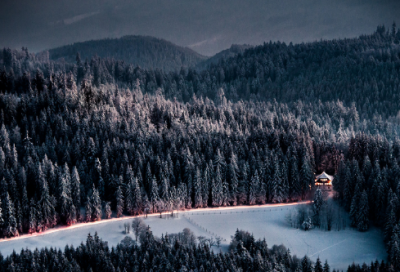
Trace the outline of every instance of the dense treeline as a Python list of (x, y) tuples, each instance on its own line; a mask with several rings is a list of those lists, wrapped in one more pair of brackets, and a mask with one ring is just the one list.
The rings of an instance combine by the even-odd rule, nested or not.
[[(286, 271), (290, 272), (311, 271), (314, 266), (306, 256), (301, 260), (291, 255), (289, 250), (281, 246), (275, 246), (269, 249), (265, 240), (255, 240), (253, 236), (241, 237), (243, 232), (237, 232), (234, 239), (239, 244), (228, 253), (214, 253), (207, 244), (184, 244), (177, 236), (171, 241), (168, 234), (160, 238), (154, 237), (150, 229), (146, 229), (140, 246), (130, 239), (125, 239), (117, 247), (109, 248), (95, 233), (94, 237), (89, 234), (85, 243), (76, 248), (67, 245), (63, 251), (51, 248), (32, 251), (23, 249), (20, 254), (14, 253), (6, 258), (0, 257), (0, 271), (88, 271), (92, 272), (101, 271), (244, 271)], [(323, 267), (318, 260), (315, 266), (318, 272), (330, 272), (327, 262)]]
[(397, 140), (391, 144), (385, 138), (379, 137), (373, 137), (363, 134), (358, 134), (351, 139), (349, 149), (345, 160), (341, 161), (334, 183), (334, 188), (341, 202), (350, 214), (351, 224), (362, 232), (368, 230), (370, 220), (384, 229), (385, 239), (389, 255), (389, 259), (395, 268), (400, 269), (400, 263), (399, 259), (400, 253), (400, 227), (399, 223), (400, 215), (400, 181), (399, 177), (400, 169), (399, 165), (400, 153), (400, 142)]
[[(58, 89), (60, 83), (38, 77), (33, 90), (29, 80), (25, 93), (7, 93), (0, 95), (2, 109), (0, 135), (1, 198), (4, 217), (3, 231), (5, 236), (13, 236), (19, 233), (41, 231), (59, 223), (70, 224), (80, 220), (92, 221), (111, 216), (110, 207), (120, 216), (124, 213), (136, 214), (177, 209), (287, 201), (306, 198), (313, 183), (314, 149), (330, 151), (336, 159), (333, 169), (339, 160), (338, 152), (334, 147), (314, 144), (307, 130), (312, 129), (314, 134), (319, 134), (317, 125), (308, 128), (305, 123), (290, 117), (290, 113), (279, 115), (267, 108), (277, 107), (285, 109), (285, 105), (247, 104), (243, 103), (233, 104), (223, 101), (218, 107), (210, 100), (195, 99), (192, 104), (183, 104), (166, 100), (160, 96), (143, 96), (140, 90), (120, 90), (112, 86), (94, 88), (84, 81), (78, 91), (73, 80), (67, 79), (66, 85)], [(14, 84), (18, 85), (25, 80), (23, 76)], [(81, 206), (85, 206), (85, 214), (80, 214)], [(37, 89), (37, 82), (42, 82), (42, 86)]]
[(49, 57), (53, 60), (58, 60), (62, 59), (73, 64), (76, 60), (76, 55), (79, 53), (82, 59), (90, 59), (96, 55), (102, 58), (110, 58), (118, 60), (122, 60), (126, 63), (141, 67), (145, 69), (153, 69), (157, 68), (166, 71), (171, 71), (178, 70), (182, 67), (193, 67), (207, 58), (199, 54), (188, 48), (181, 47), (164, 40), (146, 36), (126, 36), (118, 39), (108, 39), (88, 41), (60, 47), (49, 50)]
[[(78, 82), (85, 78), (90, 79), (95, 86), (108, 83), (117, 83), (121, 86), (133, 88), (139, 80), (143, 92), (148, 93), (162, 92), (167, 99), (175, 99), (187, 102), (195, 95), (199, 97), (207, 97), (213, 100), (218, 98), (217, 90), (223, 87), (227, 100), (234, 101), (252, 99), (259, 101), (269, 101), (275, 99), (279, 102), (291, 103), (300, 100), (304, 103), (312, 102), (314, 103), (339, 100), (348, 108), (353, 102), (360, 113), (360, 119), (384, 118), (393, 117), (398, 113), (399, 74), (400, 62), (399, 56), (400, 50), (399, 41), (400, 33), (394, 24), (391, 30), (387, 30), (382, 25), (374, 34), (352, 39), (322, 41), (304, 44), (267, 43), (263, 45), (245, 50), (243, 54), (222, 60), (203, 71), (199, 72), (191, 68), (177, 72), (166, 73), (161, 70), (145, 70), (120, 61), (95, 57), (86, 60), (77, 58), (76, 64), (47, 62), (42, 63), (40, 69), (46, 78), (56, 71), (71, 72), (77, 75)], [(14, 74), (21, 77), (30, 60), (49, 58), (43, 54), (35, 56), (26, 52), (26, 57), (12, 50), (4, 50), (4, 65), (8, 70), (12, 68)]]

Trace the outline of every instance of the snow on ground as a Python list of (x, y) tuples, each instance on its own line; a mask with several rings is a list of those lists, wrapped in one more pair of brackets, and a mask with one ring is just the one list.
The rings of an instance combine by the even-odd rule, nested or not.
[[(287, 223), (285, 218), (291, 208), (295, 210), (296, 206), (263, 206), (261, 207), (242, 207), (227, 209), (217, 209), (195, 210), (179, 213), (179, 218), (170, 219), (160, 218), (156, 215), (149, 216), (145, 221), (151, 228), (154, 234), (160, 237), (162, 233), (174, 233), (179, 232), (186, 228), (190, 228), (196, 235), (209, 237), (213, 234), (224, 238), (221, 250), (226, 251), (231, 238), (237, 229), (246, 230), (254, 234), (256, 238), (265, 238), (269, 246), (282, 244), (289, 248), (293, 254), (302, 257), (307, 254), (314, 262), (318, 256), (323, 262), (327, 259), (332, 268), (345, 270), (351, 262), (360, 263), (386, 259), (386, 251), (383, 244), (383, 234), (376, 228), (371, 228), (368, 232), (362, 233), (349, 228), (341, 231), (324, 231), (316, 229), (307, 232), (292, 228)], [(55, 232), (37, 236), (26, 236), (22, 239), (13, 239), (6, 241), (0, 241), (0, 252), (4, 255), (9, 255), (14, 249), (17, 253), (23, 248), (36, 249), (34, 248), (51, 247), (64, 248), (66, 244), (77, 246), (82, 242), (86, 240), (87, 234), (97, 232), (102, 239), (108, 242), (109, 246), (114, 246), (125, 237), (123, 223), (132, 222), (132, 218), (127, 219), (104, 221), (100, 223), (67, 228)], [(130, 235), (134, 238), (132, 231)]]

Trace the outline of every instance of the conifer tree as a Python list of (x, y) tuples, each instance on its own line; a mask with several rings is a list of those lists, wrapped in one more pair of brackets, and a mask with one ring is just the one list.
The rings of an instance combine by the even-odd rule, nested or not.
[(389, 243), (393, 234), (393, 229), (395, 226), (397, 222), (397, 218), (396, 216), (395, 209), (391, 206), (389, 207), (390, 211), (387, 217), (385, 226), (384, 233), (385, 238), (384, 239), (385, 243)]
[(67, 180), (65, 176), (61, 174), (59, 184), (60, 195), (59, 197), (60, 201), (60, 204), (59, 202), (60, 209), (59, 209), (62, 220), (65, 224), (70, 225), (76, 221), (75, 215), (76, 211), (71, 198), (70, 195), (69, 189), (69, 185), (67, 184)]
[(238, 169), (237, 161), (237, 157), (233, 152), (231, 155), (229, 167), (228, 166), (230, 185), (230, 198), (233, 203), (233, 205), (236, 205), (237, 203), (237, 199), (238, 189), (239, 183), (237, 175)]
[(35, 232), (36, 232), (37, 226), (37, 211), (35, 207), (35, 204), (32, 198), (31, 202), (29, 216), (29, 220), (28, 233), (31, 234)]
[(104, 197), (105, 189), (104, 181), (102, 175), (102, 169), (100, 161), (98, 158), (96, 158), (94, 163), (95, 171), (95, 179), (97, 186), (99, 194), (102, 197)]
[(241, 176), (241, 178), (239, 182), (238, 195), (238, 202), (241, 204), (247, 203), (248, 195), (249, 194), (248, 190), (249, 186), (248, 173), (248, 168), (247, 163), (244, 163), (243, 166)]
[(104, 210), (105, 212), (105, 217), (106, 219), (110, 219), (112, 214), (110, 203), (111, 202), (107, 202), (106, 201)]
[(202, 191), (202, 180), (199, 168), (197, 166), (193, 182), (194, 186), (194, 192), (195, 196), (194, 201), (194, 208), (200, 208), (203, 206)]
[(212, 206), (217, 207), (215, 206), (219, 206), (218, 195), (218, 190), (216, 185), (215, 180), (216, 179), (212, 178), (211, 183), (211, 200)]
[(298, 199), (301, 195), (301, 185), (299, 177), (298, 164), (296, 158), (292, 158), (290, 162), (290, 169), (289, 178), (291, 185), (291, 191), (290, 198), (293, 199)]
[(323, 272), (323, 269), (322, 264), (319, 257), (318, 257), (315, 264), (314, 268), (314, 272)]
[(156, 212), (157, 211), (156, 208), (157, 203), (160, 199), (158, 192), (158, 187), (157, 182), (155, 177), (153, 176), (151, 185), (151, 189), (150, 198), (152, 206), (152, 212)]
[(272, 201), (276, 203), (280, 203), (284, 201), (286, 198), (285, 194), (285, 190), (283, 182), (281, 175), (281, 171), (279, 163), (279, 159), (275, 158), (273, 160), (273, 167), (274, 171), (273, 174)]
[(310, 162), (308, 157), (307, 156), (303, 158), (303, 162), (300, 171), (300, 177), (302, 185), (302, 197), (304, 200), (305, 195), (309, 192), (311, 187), (314, 183), (314, 177)]
[(86, 222), (91, 222), (92, 218), (92, 206), (90, 197), (88, 195), (85, 207), (85, 216)]
[(250, 181), (249, 190), (249, 194), (248, 201), (249, 205), (253, 205), (256, 204), (257, 196), (258, 190), (259, 192), (260, 183), (258, 173), (258, 171), (256, 170)]
[(42, 228), (46, 229), (49, 228), (53, 227), (57, 224), (56, 213), (53, 199), (49, 194), (47, 183), (48, 182), (44, 182), (42, 186), (42, 193), (41, 198), (38, 204), (40, 204), (38, 206), (40, 210), (41, 218), (37, 222), (41, 224)]
[[(314, 216), (316, 217), (318, 223), (319, 223), (319, 218), (320, 212), (324, 202), (322, 194), (322, 191), (319, 189), (318, 188), (315, 192), (314, 198), (313, 205)], [(320, 224), (316, 224), (318, 225)]]
[(226, 206), (228, 205), (229, 195), (229, 186), (225, 179), (222, 184), (222, 203), (221, 205), (225, 207)]
[(101, 201), (99, 193), (93, 183), (92, 195), (90, 203), (91, 205), (92, 215), (91, 217), (93, 221), (100, 221), (102, 216), (102, 212)]
[(118, 219), (122, 215), (124, 207), (124, 199), (123, 194), (121, 188), (122, 187), (118, 187), (116, 193), (115, 200), (116, 198), (116, 214)]
[(213, 194), (213, 206), (221, 206), (223, 202), (223, 187), (221, 174), (219, 165), (217, 165), (215, 173), (214, 183)]
[(326, 260), (324, 264), (323, 271), (324, 272), (330, 272), (330, 267), (327, 260)]
[(357, 229), (360, 231), (367, 231), (369, 227), (369, 211), (368, 196), (365, 189), (361, 195), (358, 213), (357, 216)]
[(134, 178), (133, 183), (132, 191), (133, 205), (134, 211), (136, 214), (140, 214), (142, 210), (143, 206), (141, 192), (137, 178)]
[(169, 197), (169, 187), (170, 189), (169, 179), (167, 177), (163, 177), (161, 181), (160, 192), (160, 199), (162, 199), (164, 201), (168, 201)]
[(15, 214), (15, 210), (13, 202), (7, 191), (5, 201), (5, 206), (4, 219), (5, 217), (4, 224), (4, 228), (3, 232), (5, 237), (14, 237), (19, 235), (19, 233), (17, 227), (17, 220)]
[(356, 227), (357, 227), (357, 220), (358, 220), (357, 216), (359, 212), (360, 204), (360, 193), (358, 192), (356, 192), (352, 199), (350, 210), (350, 222), (351, 226)]
[(134, 213), (134, 207), (133, 190), (133, 185), (134, 187), (133, 181), (127, 184), (125, 197), (125, 201), (126, 211), (131, 215), (135, 214)]
[(80, 215), (81, 198), (80, 183), (80, 179), (78, 171), (76, 166), (74, 166), (72, 170), (71, 181), (71, 194), (73, 205), (74, 205), (76, 209), (77, 219)]
[(208, 166), (207, 164), (203, 174), (202, 183), (202, 187), (201, 191), (202, 193), (203, 207), (207, 207), (208, 205), (210, 188), (210, 181), (209, 177), (210, 175), (209, 171), (210, 171)]

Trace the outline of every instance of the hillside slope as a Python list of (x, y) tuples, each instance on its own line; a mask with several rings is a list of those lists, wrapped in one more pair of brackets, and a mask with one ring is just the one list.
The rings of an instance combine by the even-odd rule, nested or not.
[(80, 53), (82, 60), (91, 58), (96, 55), (103, 58), (113, 58), (117, 60), (122, 60), (127, 63), (147, 69), (153, 69), (158, 68), (167, 71), (175, 70), (180, 68), (193, 66), (207, 58), (188, 48), (181, 47), (165, 40), (147, 36), (126, 36), (118, 39), (109, 39), (95, 40), (77, 43), (56, 48), (49, 50), (51, 60), (59, 60), (63, 58), (68, 62), (75, 62), (77, 53)]
[(218, 63), (221, 59), (226, 59), (228, 58), (237, 56), (237, 55), (242, 53), (247, 49), (252, 48), (253, 46), (245, 44), (241, 45), (233, 44), (230, 48), (223, 50), (222, 51), (207, 59), (199, 63), (197, 66), (198, 69), (206, 69), (210, 64), (214, 64)]

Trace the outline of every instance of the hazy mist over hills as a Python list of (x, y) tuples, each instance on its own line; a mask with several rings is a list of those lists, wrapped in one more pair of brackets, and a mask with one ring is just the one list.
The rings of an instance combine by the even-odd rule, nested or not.
[(96, 1), (92, 0), (84, 1), (71, 0), (51, 1), (6, 0), (2, 2), (0, 13), (0, 47), (20, 48), (24, 46), (35, 52), (77, 42), (95, 39), (121, 37), (125, 35), (147, 35), (165, 39), (179, 45), (188, 47), (204, 55), (212, 55), (235, 44), (259, 44), (268, 40), (291, 42), (312, 41), (322, 39), (353, 37), (361, 34), (370, 33), (380, 24), (390, 25), (395, 19), (399, 22), (400, 1), (387, 0), (342, 0), (334, 1), (300, 0), (268, 1), (263, 0), (247, 1), (238, 0), (224, 1), (188, 1), (176, 0), (162, 1), (158, 0), (138, 1), (117, 0), (111, 1)]

